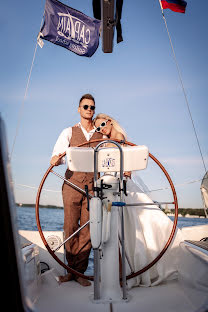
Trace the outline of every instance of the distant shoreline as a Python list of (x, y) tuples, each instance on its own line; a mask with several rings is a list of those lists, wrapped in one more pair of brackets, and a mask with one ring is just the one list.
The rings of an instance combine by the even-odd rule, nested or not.
[[(179, 218), (180, 217), (195, 218), (200, 217), (204, 218), (206, 217), (203, 209), (197, 208), (199, 209), (193, 208), (179, 208), (178, 211)], [(40, 209), (41, 208), (63, 209), (64, 208), (60, 206), (50, 205), (39, 205)], [(25, 204), (17, 203), (15, 204), (19, 207), (34, 208), (35, 208), (35, 204)], [(174, 216), (174, 210), (172, 209), (166, 210), (168, 209), (163, 209), (163, 212), (169, 216)]]
[[(192, 214), (194, 215), (187, 214), (183, 216), (182, 214), (178, 214), (178, 217), (195, 218), (206, 218), (206, 217), (205, 215), (201, 216), (203, 215), (196, 215)], [(170, 213), (166, 213), (167, 216), (173, 216), (174, 218), (174, 214)]]
[[(206, 218), (204, 209), (198, 208), (200, 209), (192, 208), (179, 208), (178, 211), (178, 216), (181, 217), (198, 218), (196, 217)], [(165, 213), (169, 216), (174, 216), (174, 209), (163, 209), (164, 213)]]

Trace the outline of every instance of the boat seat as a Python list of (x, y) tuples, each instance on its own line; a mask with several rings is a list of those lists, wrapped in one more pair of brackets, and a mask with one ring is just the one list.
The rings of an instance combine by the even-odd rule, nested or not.
[(198, 241), (196, 240), (185, 240), (180, 243), (179, 257), (178, 270), (179, 277), (179, 281), (184, 291), (191, 301), (199, 306), (206, 302), (207, 305), (208, 281), (208, 265), (207, 267), (208, 259), (208, 240), (203, 239)]
[(29, 246), (32, 245), (32, 242), (28, 243), (21, 243), (20, 247), (21, 245), (21, 249), (25, 249), (24, 248)]
[(208, 239), (207, 237), (200, 240), (201, 241), (189, 240), (185, 240), (185, 242), (187, 242), (203, 249), (207, 251), (208, 251)]

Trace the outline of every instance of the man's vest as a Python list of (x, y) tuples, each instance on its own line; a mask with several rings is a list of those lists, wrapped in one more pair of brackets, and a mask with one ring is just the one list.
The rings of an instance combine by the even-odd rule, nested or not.
[[(84, 147), (96, 147), (99, 142), (90, 142), (97, 139), (102, 139), (103, 137), (103, 135), (101, 133), (95, 132), (93, 134), (90, 140), (90, 141), (86, 141), (86, 139), (80, 127), (74, 127), (76, 126), (72, 127), (72, 136), (70, 142), (70, 147), (77, 146), (83, 143), (87, 142), (89, 143), (83, 146)], [(94, 177), (94, 173), (78, 172), (73, 172), (68, 169), (67, 168), (65, 175), (66, 179), (70, 179), (81, 183), (84, 181), (88, 181), (90, 182), (92, 181)]]

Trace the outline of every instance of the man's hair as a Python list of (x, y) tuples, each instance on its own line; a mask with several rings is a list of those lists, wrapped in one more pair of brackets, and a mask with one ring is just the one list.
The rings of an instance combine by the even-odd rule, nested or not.
[(83, 99), (88, 99), (93, 101), (95, 106), (95, 101), (94, 97), (90, 94), (84, 94), (81, 98), (79, 102), (79, 107), (81, 102)]

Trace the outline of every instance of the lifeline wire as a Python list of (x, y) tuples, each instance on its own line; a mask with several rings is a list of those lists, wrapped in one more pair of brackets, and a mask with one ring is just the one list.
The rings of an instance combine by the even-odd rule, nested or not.
[(159, 0), (160, 5), (162, 13), (163, 20), (164, 20), (166, 28), (170, 43), (173, 54), (177, 69), (181, 85), (185, 99), (189, 114), (192, 124), (195, 135), (197, 142), (198, 146), (202, 161), (205, 171), (206, 173), (207, 171), (206, 166), (204, 160), (200, 145), (199, 141), (195, 127), (191, 112), (188, 101), (184, 86), (182, 78), (180, 71), (179, 65), (177, 61), (175, 53), (172, 42), (168, 28), (166, 19), (165, 18), (163, 8), (161, 2), (161, 0)]
[[(16, 186), (20, 186), (21, 187), (33, 189), (38, 190), (38, 187), (34, 186), (27, 185), (21, 184), (15, 184)], [(57, 193), (61, 193), (61, 191), (58, 191), (50, 189), (43, 189), (43, 191), (45, 191)]]
[[(199, 180), (194, 180), (186, 182), (181, 184), (175, 185), (175, 187), (185, 186), (183, 185), (185, 185), (194, 183), (202, 181), (202, 179), (197, 179)], [(169, 185), (168, 187), (160, 188), (148, 191), (151, 193), (152, 192), (166, 190), (171, 188)]]
[[(202, 179), (196, 179), (198, 180), (193, 180), (180, 184), (175, 185), (175, 187), (180, 187), (185, 185), (194, 183), (202, 181)], [(161, 188), (145, 191), (142, 192), (145, 193), (149, 193), (157, 191), (160, 191), (172, 188), (170, 187), (163, 187), (165, 188)], [(34, 186), (27, 185), (23, 184), (18, 184), (18, 183), (14, 185), (18, 186), (32, 189), (34, 189), (38, 190), (38, 187)], [(52, 192), (61, 193), (61, 191), (58, 191), (50, 189), (42, 189), (45, 191)]]

